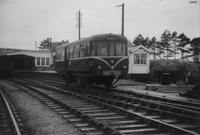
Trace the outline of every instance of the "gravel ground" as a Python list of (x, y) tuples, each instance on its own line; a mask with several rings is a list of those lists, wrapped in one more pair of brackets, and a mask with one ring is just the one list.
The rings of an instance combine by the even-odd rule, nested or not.
[(29, 135), (81, 135), (81, 133), (77, 130), (60, 116), (55, 112), (50, 109), (35, 98), (25, 92), (20, 90), (14, 86), (13, 86), (12, 82), (4, 81), (0, 80), (0, 84), (8, 89), (7, 92), (14, 102), (18, 109), (20, 116), (23, 116), (22, 119), (25, 125)]

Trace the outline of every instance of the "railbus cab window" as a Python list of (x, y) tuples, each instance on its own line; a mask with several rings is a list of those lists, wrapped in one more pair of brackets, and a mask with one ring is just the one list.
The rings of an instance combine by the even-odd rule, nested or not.
[(147, 64), (147, 53), (135, 53), (134, 56), (134, 64)]
[(122, 43), (118, 42), (118, 44), (117, 42), (115, 46), (116, 50), (116, 55), (119, 56), (124, 56), (125, 55), (127, 50), (126, 49), (125, 43)]
[(90, 45), (90, 50), (91, 56), (126, 56), (127, 52), (127, 48), (125, 42), (109, 42), (97, 41), (99, 42), (95, 42)]
[(116, 51), (114, 43), (109, 43), (109, 54), (110, 56), (114, 56)]
[(108, 47), (106, 42), (99, 42), (97, 43), (96, 44), (96, 55), (99, 56), (108, 56), (108, 48), (106, 47)]

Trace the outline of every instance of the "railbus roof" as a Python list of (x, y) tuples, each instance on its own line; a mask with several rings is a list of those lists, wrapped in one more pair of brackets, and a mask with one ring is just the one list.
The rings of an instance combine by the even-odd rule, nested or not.
[(58, 48), (62, 48), (67, 46), (71, 46), (72, 44), (72, 46), (77, 44), (84, 43), (90, 41), (98, 41), (107, 40), (109, 38), (114, 38), (118, 41), (127, 41), (127, 38), (126, 37), (119, 34), (116, 34), (109, 33), (105, 34), (99, 34), (95, 35), (85, 38), (83, 38), (83, 39), (68, 43), (62, 45), (57, 47)]

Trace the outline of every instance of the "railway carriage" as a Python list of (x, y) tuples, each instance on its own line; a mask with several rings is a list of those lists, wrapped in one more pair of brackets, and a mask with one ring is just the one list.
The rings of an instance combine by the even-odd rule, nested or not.
[(122, 76), (128, 72), (128, 67), (127, 44), (127, 38), (121, 35), (113, 34), (99, 34), (101, 35), (96, 35), (70, 43), (65, 44), (56, 48), (56, 56), (55, 67), (58, 73), (65, 77), (67, 81), (73, 82), (78, 80), (82, 85), (87, 84), (94, 84), (92, 83), (100, 84), (104, 84), (108, 87), (112, 86), (113, 80)]

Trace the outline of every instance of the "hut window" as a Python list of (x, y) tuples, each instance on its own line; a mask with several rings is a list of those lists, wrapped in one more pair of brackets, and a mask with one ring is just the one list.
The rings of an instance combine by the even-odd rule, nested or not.
[(46, 58), (46, 65), (49, 65), (49, 58)]
[(147, 53), (135, 53), (134, 56), (134, 64), (147, 64)]
[(38, 67), (40, 64), (40, 57), (39, 56), (36, 60), (37, 62)]
[(41, 63), (42, 61), (41, 65), (45, 65), (45, 58), (42, 58), (42, 60)]

